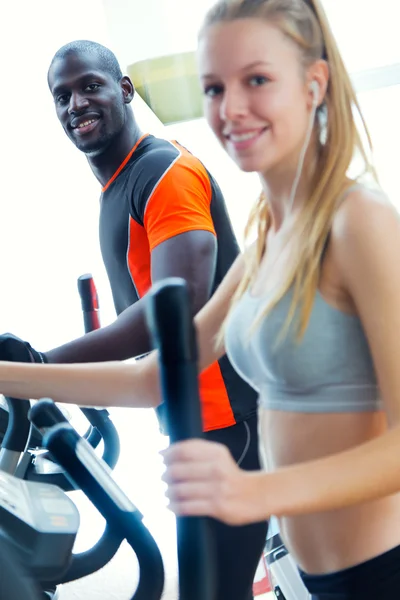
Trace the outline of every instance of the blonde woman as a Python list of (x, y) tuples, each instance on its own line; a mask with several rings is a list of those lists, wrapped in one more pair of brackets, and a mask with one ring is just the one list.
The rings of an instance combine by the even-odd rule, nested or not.
[[(165, 453), (171, 508), (178, 514), (211, 516), (233, 525), (253, 523), (277, 515), (282, 538), (298, 565), (304, 582), (315, 600), (359, 600), (400, 597), (400, 375), (397, 367), (400, 354), (400, 280), (397, 269), (400, 246), (400, 225), (397, 213), (380, 192), (367, 188), (360, 179), (348, 177), (353, 157), (364, 162), (364, 173), (374, 174), (354, 121), (357, 99), (319, 0), (236, 0), (219, 2), (209, 13), (199, 36), (199, 70), (204, 93), (206, 118), (222, 145), (241, 169), (259, 173), (263, 192), (249, 222), (257, 226), (258, 240), (238, 259), (212, 299), (196, 317), (202, 369), (227, 352), (239, 373), (258, 391), (267, 472), (245, 472), (239, 468), (222, 445), (198, 440), (177, 444)], [(6, 394), (23, 397), (50, 396), (61, 403), (82, 400), (89, 405), (157, 406), (159, 399), (156, 354), (134, 365), (112, 364), (70, 366), (1, 364), (0, 389)]]

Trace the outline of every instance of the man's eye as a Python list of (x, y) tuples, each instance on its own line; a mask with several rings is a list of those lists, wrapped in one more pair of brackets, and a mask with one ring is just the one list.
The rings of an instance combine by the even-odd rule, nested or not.
[(68, 98), (69, 98), (67, 94), (65, 94), (57, 96), (56, 101), (59, 104), (66, 104), (64, 103), (68, 102)]
[(101, 86), (98, 84), (92, 83), (94, 84), (89, 84), (86, 88), (87, 90), (91, 91), (95, 91)]

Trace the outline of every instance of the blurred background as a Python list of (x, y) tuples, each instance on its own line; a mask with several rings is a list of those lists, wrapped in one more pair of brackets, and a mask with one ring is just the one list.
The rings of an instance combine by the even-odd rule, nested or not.
[[(57, 120), (46, 78), (52, 56), (60, 46), (74, 39), (91, 39), (113, 49), (125, 73), (138, 63), (152, 65), (153, 59), (195, 51), (197, 33), (204, 15), (213, 2), (209, 0), (145, 0), (70, 0), (67, 4), (54, 0), (10, 0), (0, 5), (1, 94), (0, 105), (2, 146), (0, 208), (0, 332), (9, 331), (26, 339), (35, 347), (44, 351), (80, 335), (83, 327), (76, 281), (79, 275), (88, 272), (93, 274), (99, 294), (102, 325), (112, 322), (115, 315), (98, 245), (98, 219), (100, 188), (81, 153), (69, 142)], [(359, 0), (323, 0), (346, 63), (351, 73), (375, 148), (375, 161), (382, 186), (394, 203), (400, 208), (399, 160), (400, 154), (400, 44), (398, 33), (400, 6), (397, 0), (381, 0), (378, 5)], [(165, 560), (167, 576), (166, 598), (175, 598), (176, 571), (174, 519), (167, 509), (161, 480), (162, 462), (158, 453), (168, 442), (159, 432), (153, 411), (112, 409), (112, 414), (121, 438), (121, 457), (115, 472), (116, 480), (145, 515), (145, 521), (160, 545)], [(201, 117), (164, 125), (137, 94), (132, 105), (142, 130), (177, 140), (202, 159), (222, 187), (236, 232), (241, 242), (248, 212), (259, 191), (257, 176), (241, 173), (223, 152)], [(124, 546), (113, 561), (101, 572), (84, 581), (63, 587), (60, 600), (128, 598), (134, 589), (137, 576), (134, 559)], [(77, 545), (79, 550), (89, 547), (100, 534), (102, 521), (78, 493), (73, 493), (82, 513), (82, 526)], [(84, 429), (79, 412), (71, 408), (73, 423)]]

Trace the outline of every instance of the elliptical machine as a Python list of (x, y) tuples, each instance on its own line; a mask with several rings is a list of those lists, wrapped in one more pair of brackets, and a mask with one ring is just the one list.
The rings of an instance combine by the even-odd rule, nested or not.
[[(51, 459), (48, 452), (43, 452), (42, 437), (39, 431), (30, 424), (27, 415), (30, 405), (11, 398), (5, 398), (7, 409), (0, 407), (0, 435), (2, 439), (0, 454), (0, 470), (6, 471), (26, 480), (46, 482), (57, 485), (66, 491), (72, 491), (71, 483), (64, 475)], [(95, 449), (103, 439), (104, 444), (103, 459), (113, 469), (119, 459), (120, 447), (118, 434), (107, 409), (79, 408), (89, 422), (89, 427), (84, 436)], [(84, 274), (78, 278), (78, 290), (81, 301), (85, 334), (100, 328), (99, 307), (98, 294), (91, 274)]]
[[(7, 417), (7, 427), (0, 452), (0, 515), (3, 511), (7, 519), (8, 511), (13, 509), (20, 518), (19, 526), (22, 532), (18, 537), (15, 531), (8, 534), (14, 539), (22, 539), (28, 535), (21, 523), (27, 523), (40, 517), (44, 522), (43, 527), (48, 536), (43, 538), (37, 533), (30, 532), (28, 538), (32, 537), (32, 545), (26, 544), (29, 556), (25, 556), (26, 561), (33, 570), (35, 576), (40, 579), (43, 598), (56, 600), (57, 596), (56, 585), (81, 578), (101, 568), (114, 556), (122, 542), (122, 538), (116, 538), (107, 525), (100, 539), (90, 550), (76, 555), (72, 555), (72, 546), (79, 524), (79, 516), (74, 505), (60, 490), (69, 491), (79, 489), (70, 480), (63, 469), (43, 447), (42, 433), (32, 426), (28, 416), (31, 402), (5, 398), (8, 406)], [(112, 469), (116, 465), (119, 455), (120, 447), (118, 434), (107, 410), (80, 408), (91, 425), (83, 436), (94, 449), (103, 440), (103, 459)], [(92, 275), (86, 274), (78, 278), (78, 290), (80, 295), (86, 333), (100, 327), (98, 298)], [(54, 503), (56, 499), (69, 515), (77, 514), (74, 520), (69, 523), (69, 539), (61, 535), (64, 530), (51, 525), (57, 518), (57, 511), (53, 514), (47, 510), (40, 511), (38, 507), (43, 494)], [(63, 541), (57, 543), (65, 546), (64, 554), (58, 557), (58, 561), (66, 567), (60, 571), (53, 568), (43, 572), (37, 565), (46, 563), (46, 556), (53, 554), (53, 559), (57, 554), (45, 545), (50, 535), (55, 541), (60, 534)], [(45, 555), (41, 557), (41, 543), (47, 548)], [(41, 485), (30, 485), (31, 481)], [(25, 497), (24, 501), (14, 502)]]
[(268, 537), (264, 553), (265, 558), (270, 576), (271, 583), (277, 600), (311, 600), (311, 596), (302, 581), (297, 567), (293, 559), (290, 555), (281, 538), (279, 532), (279, 528), (276, 520), (272, 518), (269, 523)]
[[(162, 561), (158, 549), (146, 528), (142, 525), (140, 513), (126, 497), (113, 480), (110, 469), (97, 457), (88, 441), (79, 436), (52, 401), (44, 399), (35, 404), (30, 413), (30, 419), (44, 435), (43, 440), (44, 445), (62, 466), (75, 486), (80, 487), (103, 515), (116, 539), (126, 538), (137, 554), (140, 567), (139, 585), (133, 597), (136, 600), (160, 600), (163, 586), (163, 574)], [(150, 329), (159, 350), (162, 394), (166, 406), (172, 441), (202, 436), (199, 396), (197, 378), (197, 357), (194, 328), (192, 322), (187, 288), (183, 280), (171, 279), (156, 287), (149, 295), (148, 317)], [(215, 579), (212, 542), (207, 519), (194, 517), (177, 517), (177, 526), (180, 600), (215, 600)], [(16, 568), (20, 582), (32, 581), (32, 572), (27, 565), (14, 565), (13, 572), (5, 570), (3, 579), (0, 583), (0, 599), (9, 600), (39, 600), (38, 589), (33, 584), (29, 594), (24, 587), (23, 597), (14, 581)], [(0, 572), (7, 559), (5, 555), (4, 539), (0, 539)], [(3, 530), (12, 529), (9, 525), (13, 518), (2, 518)], [(26, 485), (38, 485), (37, 483), (21, 482)], [(9, 535), (9, 543), (13, 545), (13, 537)], [(7, 596), (1, 594), (2, 589), (6, 590)], [(18, 550), (18, 544), (14, 543), (14, 550)]]
[[(30, 406), (28, 402), (23, 403), (19, 400), (5, 398), (8, 408), (8, 418), (4, 418), (4, 411), (0, 411), (0, 422), (6, 420), (8, 426), (3, 438), (0, 454), (0, 470), (6, 471), (26, 480), (46, 482), (59, 486), (65, 491), (73, 491), (73, 487), (62, 471), (52, 460), (48, 452), (43, 451), (42, 439), (39, 431), (30, 424), (27, 415)], [(113, 469), (118, 461), (120, 450), (120, 444), (118, 434), (107, 410), (81, 407), (79, 408), (90, 424), (84, 436), (95, 449), (103, 440), (103, 460)], [(91, 274), (84, 274), (78, 278), (78, 290), (81, 301), (85, 334), (100, 328), (98, 294)]]

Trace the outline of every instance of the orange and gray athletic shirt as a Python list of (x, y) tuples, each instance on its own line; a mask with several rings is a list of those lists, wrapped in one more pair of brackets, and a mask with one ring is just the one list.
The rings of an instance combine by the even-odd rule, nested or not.
[[(231, 225), (222, 194), (216, 182), (197, 158), (176, 142), (172, 142), (146, 134), (142, 136), (112, 177), (102, 190), (100, 213), (100, 245), (112, 292), (116, 310), (119, 314), (146, 294), (151, 286), (151, 253), (156, 246), (179, 234), (193, 230), (204, 230), (212, 232), (217, 238), (218, 246), (213, 286), (213, 292), (219, 284), (239, 253), (238, 245)], [(257, 396), (254, 390), (239, 377), (226, 356), (200, 374), (200, 391), (204, 431), (228, 427), (251, 416), (256, 413)]]

